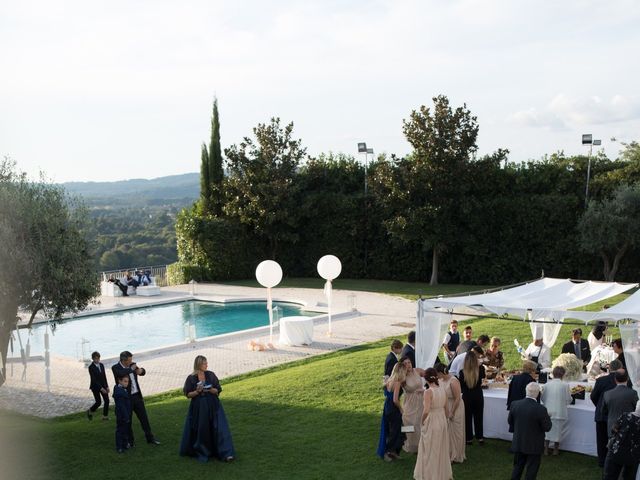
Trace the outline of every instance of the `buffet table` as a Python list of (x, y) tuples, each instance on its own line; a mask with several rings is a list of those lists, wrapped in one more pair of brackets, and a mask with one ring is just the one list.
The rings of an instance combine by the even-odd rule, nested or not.
[(291, 316), (289, 317), (283, 317), (280, 321), (280, 332), (279, 343), (281, 344), (293, 346), (310, 345), (313, 341), (313, 331), (314, 323), (312, 317), (298, 316)]
[[(594, 414), (595, 408), (591, 402), (587, 393), (585, 400), (576, 400), (576, 405), (568, 405), (568, 418), (563, 429), (560, 445), (560, 449), (593, 456), (597, 456)], [(510, 441), (513, 435), (508, 432), (508, 412), (506, 408), (507, 390), (496, 388), (484, 390), (484, 437), (489, 438), (496, 438)]]

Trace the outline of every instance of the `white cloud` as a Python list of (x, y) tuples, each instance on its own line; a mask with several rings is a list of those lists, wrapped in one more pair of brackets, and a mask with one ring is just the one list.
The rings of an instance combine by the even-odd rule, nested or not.
[(561, 93), (555, 96), (547, 105), (540, 109), (534, 107), (519, 111), (511, 115), (511, 120), (519, 125), (562, 130), (590, 125), (598, 125), (635, 120), (640, 119), (640, 96), (625, 96), (617, 94), (608, 99), (604, 99), (598, 96), (586, 97), (571, 96)]
[[(378, 152), (408, 153), (409, 147), (401, 132), (402, 118), (437, 94), (447, 94), (454, 106), (465, 102), (480, 121), (480, 152), (506, 146), (521, 157), (533, 157), (570, 146), (571, 129), (586, 122), (615, 122), (620, 131), (632, 131), (638, 108), (637, 86), (640, 82), (640, 66), (631, 60), (640, 44), (640, 4), (631, 0), (608, 2), (568, 0), (544, 5), (528, 1), (498, 0), (421, 0), (229, 1), (194, 0), (184, 4), (154, 0), (101, 2), (25, 0), (0, 4), (0, 154), (11, 154), (25, 170), (36, 165), (64, 180), (153, 176), (198, 170), (200, 141), (207, 140), (211, 98), (215, 92), (220, 100), (223, 143), (226, 147), (250, 133), (252, 127), (274, 115), (296, 123), (296, 132), (312, 154), (330, 150), (354, 153), (356, 140), (365, 140)], [(533, 144), (524, 143), (521, 126), (548, 126)], [(596, 92), (602, 99), (588, 97)]]

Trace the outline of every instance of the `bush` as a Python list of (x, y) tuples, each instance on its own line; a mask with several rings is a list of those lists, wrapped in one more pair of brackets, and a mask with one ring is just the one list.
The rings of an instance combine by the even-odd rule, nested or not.
[(176, 262), (167, 266), (167, 279), (168, 285), (176, 285), (187, 284), (192, 280), (200, 282), (209, 280), (211, 275), (206, 268), (200, 266), (183, 264), (180, 262)]

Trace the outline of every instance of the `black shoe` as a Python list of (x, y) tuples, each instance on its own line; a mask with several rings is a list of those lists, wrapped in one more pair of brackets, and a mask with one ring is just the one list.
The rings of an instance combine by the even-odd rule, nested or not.
[(154, 438), (149, 440), (148, 439), (147, 443), (155, 445), (161, 445), (161, 442)]
[(92, 420), (93, 419), (93, 415), (90, 409), (86, 411), (88, 420)]

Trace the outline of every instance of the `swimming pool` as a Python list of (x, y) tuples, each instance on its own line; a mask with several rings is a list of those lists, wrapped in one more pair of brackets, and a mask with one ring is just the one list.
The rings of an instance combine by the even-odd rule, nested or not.
[[(93, 350), (99, 351), (103, 358), (115, 357), (123, 350), (135, 352), (189, 341), (196, 339), (270, 325), (265, 302), (241, 302), (224, 304), (198, 301), (184, 302), (95, 315), (58, 322), (53, 333), (49, 335), (50, 353), (85, 360)], [(45, 324), (40, 324), (33, 327), (29, 339), (31, 356), (44, 355), (44, 342)], [(319, 314), (306, 311), (296, 304), (274, 302), (274, 318), (293, 315), (314, 316)], [(19, 356), (20, 351), (17, 340), (14, 344), (14, 356)], [(21, 329), (22, 343), (26, 343), (27, 331)]]

